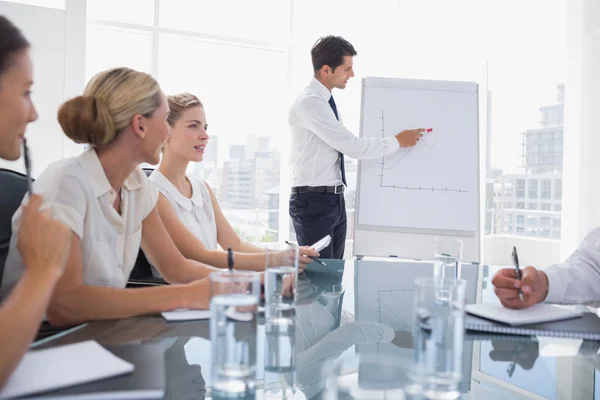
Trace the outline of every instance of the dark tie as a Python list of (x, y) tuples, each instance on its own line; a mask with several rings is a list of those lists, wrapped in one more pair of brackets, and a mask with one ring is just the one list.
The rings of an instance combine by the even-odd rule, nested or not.
[[(346, 178), (344, 160), (344, 154), (340, 152), (340, 164), (342, 179), (343, 184), (346, 186)], [(329, 100), (329, 104), (331, 107), (337, 120), (339, 121), (339, 118), (336, 105), (333, 96), (331, 96)]]

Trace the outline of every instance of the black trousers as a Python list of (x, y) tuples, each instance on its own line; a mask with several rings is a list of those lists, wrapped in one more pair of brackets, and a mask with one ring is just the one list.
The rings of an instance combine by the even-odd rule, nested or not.
[(329, 234), (332, 239), (331, 244), (320, 252), (320, 258), (343, 259), (345, 247), (347, 224), (344, 195), (342, 194), (301, 193), (303, 194), (292, 194), (290, 198), (289, 207), (289, 211), (294, 227), (299, 245), (302, 246), (310, 246)]

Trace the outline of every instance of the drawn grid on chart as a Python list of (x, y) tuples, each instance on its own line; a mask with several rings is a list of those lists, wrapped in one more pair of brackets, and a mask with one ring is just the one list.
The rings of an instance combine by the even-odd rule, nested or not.
[[(387, 168), (386, 165), (385, 156), (382, 156), (380, 178), (380, 187), (396, 189), (409, 191), (413, 190), (423, 192), (439, 192), (465, 194), (469, 191), (459, 188), (437, 187), (416, 186), (416, 187), (384, 184), (385, 171), (390, 171), (395, 167), (416, 148), (420, 145), (425, 146), (431, 150), (435, 148), (438, 143), (455, 130), (455, 128), (463, 121), (459, 120), (451, 125), (436, 141), (431, 144), (423, 138), (416, 145), (412, 147), (401, 157), (393, 164)], [(385, 138), (385, 115), (384, 110), (381, 110), (381, 116), (379, 117), (381, 121), (381, 129), (382, 137)]]

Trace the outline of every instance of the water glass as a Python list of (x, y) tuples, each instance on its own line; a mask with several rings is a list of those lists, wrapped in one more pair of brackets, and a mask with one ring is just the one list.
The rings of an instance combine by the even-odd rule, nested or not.
[(440, 278), (449, 277), (456, 279), (460, 276), (460, 263), (462, 256), (462, 248), (463, 244), (462, 240), (453, 238), (436, 238), (434, 248), (434, 277)]
[(282, 318), (295, 316), (295, 305), (297, 293), (298, 266), (299, 254), (299, 247), (293, 244), (289, 244), (282, 249), (277, 251), (269, 250), (266, 256), (265, 281), (265, 318)]
[(454, 399), (460, 396), (458, 388), (461, 379), (464, 332), (464, 325), (466, 286), (466, 281), (452, 278), (438, 278), (427, 277), (416, 279), (414, 285), (414, 328), (413, 337), (415, 342), (414, 365), (414, 381), (422, 386), (424, 399)]
[(283, 399), (290, 398), (296, 394), (296, 348), (295, 344), (296, 330), (296, 322), (295, 318), (275, 318), (265, 320), (265, 350), (264, 373), (264, 399)]
[(210, 328), (212, 351), (212, 387), (213, 399), (255, 399), (256, 385), (257, 322), (257, 310), (260, 294), (260, 274), (255, 272), (227, 271), (218, 271), (210, 274), (211, 297), (211, 313)]
[(264, 387), (265, 398), (288, 398), (296, 394), (296, 349), (295, 345), (296, 327), (296, 305), (299, 247), (292, 244), (279, 251), (271, 251), (267, 253), (267, 263), (265, 273), (265, 332), (266, 336), (265, 345)]

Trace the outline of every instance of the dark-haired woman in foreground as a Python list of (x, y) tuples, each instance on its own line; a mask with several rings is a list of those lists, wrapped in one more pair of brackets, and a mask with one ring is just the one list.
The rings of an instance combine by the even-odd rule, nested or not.
[[(2, 346), (0, 353), (0, 389), (2, 388), (18, 364), (34, 338), (48, 306), (54, 287), (63, 273), (69, 249), (70, 232), (66, 226), (50, 218), (48, 214), (39, 210), (43, 200), (40, 195), (34, 195), (22, 205), (21, 228), (15, 243), (23, 261), (23, 271), (21, 279), (4, 299), (0, 307), (0, 342)], [(37, 119), (37, 114), (30, 97), (30, 93), (33, 80), (31, 59), (29, 53), (29, 44), (20, 31), (7, 19), (0, 15), (0, 158), (7, 160), (17, 160), (20, 156), (22, 144), (27, 124)], [(1, 195), (4, 188), (0, 188)]]

